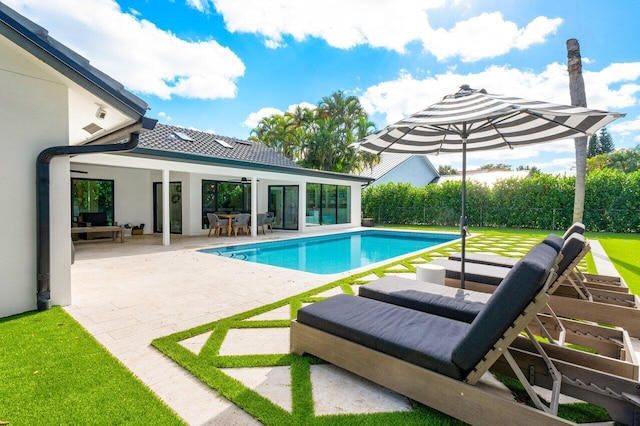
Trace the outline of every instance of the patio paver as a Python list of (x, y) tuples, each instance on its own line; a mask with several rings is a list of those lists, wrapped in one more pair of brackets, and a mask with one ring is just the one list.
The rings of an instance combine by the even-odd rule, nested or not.
[[(76, 264), (72, 266), (72, 284), (73, 304), (65, 309), (188, 423), (195, 425), (254, 425), (257, 421), (152, 347), (149, 343), (156, 338), (218, 320), (284, 299), (336, 280), (340, 275), (318, 275), (281, 269), (200, 253), (192, 249), (231, 242), (257, 241), (246, 236), (237, 239), (177, 238), (174, 246), (145, 245), (140, 237), (129, 237), (123, 245), (89, 244), (78, 247)], [(388, 403), (391, 411), (401, 410), (407, 399), (382, 388), (382, 394), (389, 393), (383, 398), (373, 397), (367, 381), (360, 390), (345, 389), (345, 394), (356, 400), (348, 403), (345, 396), (337, 397), (344, 381), (352, 385), (361, 379), (342, 371), (334, 372), (331, 365), (312, 366), (314, 394), (317, 414), (326, 413), (385, 411)], [(229, 373), (244, 377), (247, 373), (255, 381), (248, 387), (255, 388), (286, 409), (287, 404), (286, 395), (286, 373), (279, 367), (254, 375), (257, 370)], [(281, 341), (264, 352), (244, 348), (251, 353), (288, 353), (288, 329), (260, 329), (261, 334), (275, 333), (272, 339)], [(614, 274), (606, 267), (606, 255), (591, 241), (599, 273)], [(234, 339), (234, 333), (248, 331), (252, 329), (231, 329), (221, 348), (227, 351), (230, 340), (243, 341), (248, 345), (256, 344), (257, 337), (251, 336), (247, 339)], [(287, 319), (289, 305), (249, 319)], [(185, 347), (197, 353), (206, 341), (206, 334), (181, 342)], [(376, 400), (374, 409), (366, 405)], [(264, 340), (256, 345), (265, 348)], [(317, 371), (325, 371), (319, 377)]]

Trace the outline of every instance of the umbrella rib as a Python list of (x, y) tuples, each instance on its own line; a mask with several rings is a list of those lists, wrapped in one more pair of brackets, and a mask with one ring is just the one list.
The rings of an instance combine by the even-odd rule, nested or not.
[(409, 129), (400, 136), (398, 137), (386, 147), (377, 154), (379, 155), (383, 153), (388, 149), (390, 148), (403, 137), (407, 135), (411, 130), (412, 129)]
[(530, 110), (526, 110), (527, 113), (534, 116), (546, 121), (562, 127), (566, 128), (570, 130), (576, 131), (583, 134), (587, 136), (591, 136), (590, 135), (577, 128), (555, 120), (556, 119), (552, 119), (548, 118), (541, 114)]

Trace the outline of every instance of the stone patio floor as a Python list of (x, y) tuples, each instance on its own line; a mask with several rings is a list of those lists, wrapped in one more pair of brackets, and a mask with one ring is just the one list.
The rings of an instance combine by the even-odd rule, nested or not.
[[(65, 308), (71, 315), (182, 418), (190, 425), (246, 425), (259, 424), (255, 419), (205, 385), (150, 345), (152, 340), (172, 333), (215, 321), (307, 291), (336, 280), (346, 274), (320, 275), (288, 270), (200, 253), (197, 248), (293, 237), (299, 234), (277, 232), (253, 239), (249, 237), (219, 238), (172, 236), (171, 246), (162, 246), (160, 236), (143, 236), (127, 237), (124, 244), (108, 242), (76, 245), (76, 262), (72, 267), (72, 305)], [(407, 399), (330, 365), (320, 365), (312, 371), (316, 415), (345, 413), (410, 410)], [(291, 399), (287, 367), (260, 369), (227, 369), (226, 373), (285, 408), (290, 407)], [(288, 352), (288, 329), (285, 334), (272, 336), (241, 333), (226, 339), (221, 350), (231, 354), (281, 353)], [(599, 243), (591, 240), (597, 268), (600, 273), (612, 275), (616, 273)], [(181, 343), (196, 354), (208, 336), (202, 335)], [(265, 314), (279, 316), (278, 311)]]

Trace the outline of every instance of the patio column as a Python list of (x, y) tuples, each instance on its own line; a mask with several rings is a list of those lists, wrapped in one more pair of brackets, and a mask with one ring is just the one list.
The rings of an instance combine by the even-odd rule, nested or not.
[(252, 237), (257, 237), (257, 195), (258, 191), (257, 184), (257, 178), (252, 176), (251, 181), (251, 233)]
[(162, 169), (162, 210), (163, 218), (162, 216), (163, 230), (163, 245), (170, 245), (170, 231), (171, 227), (170, 216), (169, 191), (170, 181), (170, 173), (168, 169)]

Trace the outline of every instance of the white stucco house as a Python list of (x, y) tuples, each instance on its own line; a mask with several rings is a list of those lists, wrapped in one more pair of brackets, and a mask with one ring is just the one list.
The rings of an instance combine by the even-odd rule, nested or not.
[(380, 156), (380, 162), (371, 168), (365, 168), (360, 174), (360, 176), (374, 179), (372, 185), (388, 183), (407, 183), (413, 186), (420, 187), (435, 182), (440, 176), (437, 169), (431, 162), (426, 155), (421, 155), (417, 154), (413, 155), (402, 154), (382, 153)]
[(0, 213), (3, 230), (0, 246), (0, 317), (56, 305), (71, 304), (70, 270), (72, 241), (71, 229), (82, 212), (104, 211), (114, 223), (145, 224), (144, 233), (162, 233), (164, 244), (170, 244), (172, 232), (187, 235), (207, 235), (206, 213), (216, 211), (246, 211), (255, 216), (258, 212), (272, 211), (277, 215), (274, 227), (304, 232), (317, 226), (348, 227), (360, 225), (361, 186), (370, 182), (370, 178), (304, 169), (261, 144), (160, 124), (146, 116), (149, 107), (145, 101), (124, 89), (122, 85), (92, 66), (89, 62), (49, 36), (45, 30), (0, 2), (0, 123), (4, 138), (0, 146), (0, 175), (5, 183), (0, 193), (5, 207)]

